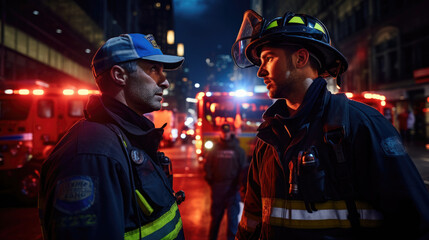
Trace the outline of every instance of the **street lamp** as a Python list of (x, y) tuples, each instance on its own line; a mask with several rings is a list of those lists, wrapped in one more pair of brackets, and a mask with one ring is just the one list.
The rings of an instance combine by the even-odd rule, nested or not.
[(174, 30), (168, 30), (167, 35), (167, 43), (171, 45), (174, 44), (175, 41)]
[(182, 43), (178, 43), (177, 46), (177, 55), (180, 56), (184, 56), (184, 44)]

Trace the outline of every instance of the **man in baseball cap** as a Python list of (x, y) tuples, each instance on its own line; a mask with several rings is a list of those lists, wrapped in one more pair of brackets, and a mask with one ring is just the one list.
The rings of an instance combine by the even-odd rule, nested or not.
[(164, 55), (151, 34), (146, 35), (140, 34), (123, 34), (119, 36), (109, 39), (95, 54), (92, 61), (92, 68), (94, 77), (96, 78), (114, 65), (117, 64), (134, 60), (141, 59), (164, 63), (164, 68), (169, 70), (176, 69), (181, 66), (184, 60), (183, 57), (168, 55)]
[[(74, 125), (60, 141), (43, 165), (41, 173), (41, 185), (39, 198), (41, 219), (43, 234), (46, 239), (89, 239), (95, 236), (100, 239), (163, 239), (184, 239), (181, 216), (177, 205), (176, 194), (173, 190), (168, 176), (162, 170), (157, 151), (163, 132), (163, 128), (155, 128), (154, 124), (142, 114), (160, 110), (164, 89), (168, 88), (169, 84), (164, 73), (164, 69), (177, 69), (184, 61), (183, 57), (164, 55), (161, 51), (152, 35), (134, 34), (124, 34), (108, 40), (94, 55), (91, 66), (93, 74), (103, 96), (91, 96), (85, 110), (85, 118)], [(58, 224), (58, 220), (71, 219), (77, 216), (90, 216), (92, 221), (80, 224)]]

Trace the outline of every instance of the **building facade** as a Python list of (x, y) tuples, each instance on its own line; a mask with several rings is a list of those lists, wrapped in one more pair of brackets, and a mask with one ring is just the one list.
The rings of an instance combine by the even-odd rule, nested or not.
[[(34, 79), (38, 79), (48, 83), (59, 83), (64, 85), (96, 87), (90, 69), (90, 62), (96, 50), (109, 38), (124, 33), (134, 33), (153, 34), (158, 44), (165, 54), (177, 54), (177, 43), (167, 43), (167, 34), (169, 30), (174, 30), (174, 21), (172, 0), (150, 0), (146, 1), (130, 0), (117, 1), (111, 0), (95, 0), (91, 1), (81, 0), (20, 0), (16, 1), (0, 0), (0, 83), (4, 81), (16, 81)], [(183, 71), (166, 72), (169, 81), (173, 83), (169, 94), (174, 95), (176, 91), (174, 82), (182, 80)], [(170, 106), (175, 107), (176, 103), (182, 101), (179, 96)]]

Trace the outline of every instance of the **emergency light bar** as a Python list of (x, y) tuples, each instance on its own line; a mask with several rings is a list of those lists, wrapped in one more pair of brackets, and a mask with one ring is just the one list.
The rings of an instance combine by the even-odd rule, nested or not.
[(254, 95), (254, 93), (252, 92), (248, 92), (244, 90), (236, 90), (238, 91), (230, 92), (209, 92), (203, 93), (205, 92), (199, 92), (196, 97), (197, 100), (200, 100), (205, 96), (209, 97), (214, 96), (227, 96), (244, 97), (250, 97)]
[[(3, 94), (10, 95), (35, 95), (40, 96), (45, 94), (45, 90), (41, 89), (34, 89), (30, 91), (30, 89), (15, 89), (17, 90), (11, 89), (5, 89)], [(101, 91), (97, 90), (81, 89), (80, 89), (76, 91), (78, 95), (99, 95)], [(75, 94), (75, 90), (71, 89), (64, 89), (62, 92), (63, 95), (69, 95), (67, 96), (73, 95)]]
[[(375, 99), (383, 101), (387, 100), (385, 99), (387, 98), (383, 95), (374, 93), (363, 93), (363, 97), (366, 99)], [(350, 92), (345, 92), (345, 95), (349, 98), (353, 98), (354, 96), (354, 94)]]

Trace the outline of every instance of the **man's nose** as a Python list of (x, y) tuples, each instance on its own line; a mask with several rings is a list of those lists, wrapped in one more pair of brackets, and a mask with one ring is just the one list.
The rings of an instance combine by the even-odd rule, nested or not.
[(159, 84), (160, 87), (164, 89), (167, 89), (169, 86), (169, 81), (164, 77), (163, 81)]
[(258, 73), (257, 71), (257, 76), (260, 78), (262, 78), (268, 75), (268, 70), (267, 72), (262, 64), (259, 68)]

